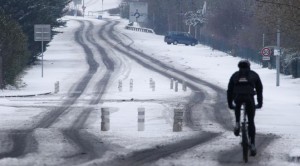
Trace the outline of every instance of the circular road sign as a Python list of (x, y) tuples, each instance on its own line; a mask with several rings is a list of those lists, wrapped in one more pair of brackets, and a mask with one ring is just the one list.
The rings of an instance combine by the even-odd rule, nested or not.
[(271, 52), (270, 48), (266, 47), (264, 47), (261, 51), (261, 55), (264, 56), (271, 56)]

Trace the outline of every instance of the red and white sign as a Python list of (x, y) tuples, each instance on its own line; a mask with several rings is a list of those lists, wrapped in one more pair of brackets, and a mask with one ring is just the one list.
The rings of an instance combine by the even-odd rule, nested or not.
[(271, 49), (267, 47), (264, 47), (261, 51), (262, 59), (263, 61), (270, 60), (271, 53)]
[(264, 56), (271, 56), (271, 49), (267, 47), (264, 47), (261, 51), (261, 55)]

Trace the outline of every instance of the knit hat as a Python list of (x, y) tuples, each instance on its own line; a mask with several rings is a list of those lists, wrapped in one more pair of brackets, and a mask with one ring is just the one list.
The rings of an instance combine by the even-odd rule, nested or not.
[(242, 60), (238, 63), (238, 67), (241, 69), (242, 68), (246, 68), (250, 69), (250, 62), (247, 60)]

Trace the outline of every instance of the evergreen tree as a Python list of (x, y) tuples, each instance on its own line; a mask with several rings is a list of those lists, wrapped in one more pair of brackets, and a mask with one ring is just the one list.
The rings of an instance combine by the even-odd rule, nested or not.
[[(34, 24), (50, 24), (52, 28), (54, 28), (63, 25), (63, 23), (57, 20), (63, 16), (65, 7), (71, 0), (5, 0), (0, 0), (0, 56), (1, 54), (0, 64), (3, 64), (0, 67), (0, 85), (2, 89), (5, 84), (13, 84), (16, 77), (24, 68), (26, 64), (30, 64), (35, 62), (37, 58), (41, 53), (41, 49), (40, 42), (34, 42)], [(57, 33), (52, 32), (52, 36)], [(44, 46), (48, 45), (45, 41)]]
[[(22, 28), (28, 39), (28, 47), (31, 52), (31, 56), (30, 61), (31, 63), (35, 61), (41, 52), (40, 43), (34, 41), (34, 24), (50, 24), (52, 28), (54, 28), (62, 25), (62, 23), (57, 21), (57, 19), (63, 16), (65, 7), (71, 0), (21, 0), (23, 1), (17, 0), (0, 0), (0, 9), (2, 9), (6, 15), (10, 16), (13, 19), (19, 23)], [(45, 41), (45, 46), (47, 44)], [(56, 33), (51, 33), (54, 34)]]
[(0, 13), (0, 54), (1, 58), (0, 69), (0, 78), (1, 90), (7, 84), (14, 84), (16, 76), (21, 72), (26, 65), (29, 57), (28, 55), (26, 42), (27, 40), (21, 28), (18, 24), (18, 23), (14, 21), (7, 16), (4, 15)]

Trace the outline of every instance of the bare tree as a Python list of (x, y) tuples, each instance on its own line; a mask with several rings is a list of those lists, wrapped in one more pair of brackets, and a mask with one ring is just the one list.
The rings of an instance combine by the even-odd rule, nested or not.
[(257, 0), (258, 10), (258, 21), (263, 25), (265, 30), (269, 32), (275, 33), (276, 28), (280, 28), (283, 37), (282, 40), (282, 45), (285, 47), (289, 47), (295, 49), (300, 50), (300, 1), (298, 0)]

